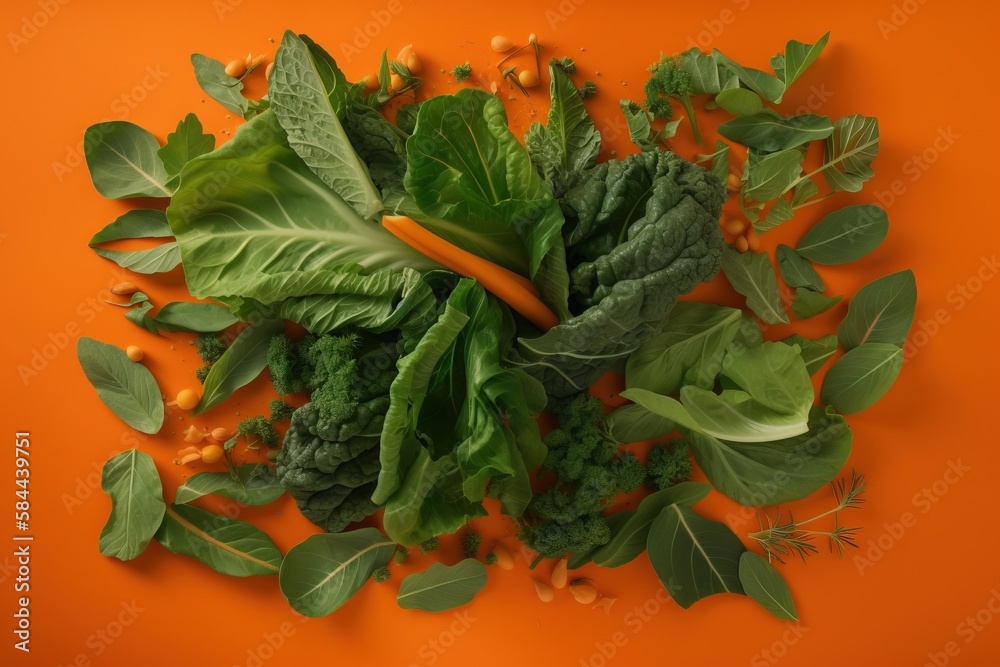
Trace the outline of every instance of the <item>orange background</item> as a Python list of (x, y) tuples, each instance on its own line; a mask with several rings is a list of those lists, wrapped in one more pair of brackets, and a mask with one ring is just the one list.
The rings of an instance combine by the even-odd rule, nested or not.
[[(104, 0), (7, 0), (0, 11), (5, 113), (0, 260), (9, 278), (2, 359), (5, 451), (0, 453), (1, 544), (13, 535), (13, 431), (30, 430), (32, 438), (32, 654), (12, 650), (13, 546), (0, 546), (0, 665), (303, 665), (320, 663), (391, 665), (527, 664), (894, 665), (990, 665), (1000, 657), (1000, 622), (986, 605), (999, 609), (996, 412), (996, 314), (1000, 308), (995, 217), (984, 204), (995, 194), (996, 109), (990, 104), (997, 10), (986, 3), (897, 0), (844, 1), (829, 5), (753, 0), (666, 3), (584, 0), (466, 5), (418, 0), (321, 3), (251, 0), (139, 3)], [(421, 96), (455, 90), (437, 71), (468, 59), (481, 75), (496, 62), (488, 41), (497, 32), (519, 41), (536, 31), (549, 56), (570, 55), (600, 89), (588, 106), (610, 149), (629, 150), (617, 102), (620, 96), (639, 100), (646, 67), (660, 52), (675, 53), (697, 43), (761, 68), (789, 37), (811, 42), (831, 28), (831, 45), (792, 90), (783, 110), (806, 106), (835, 118), (855, 112), (879, 116), (882, 136), (875, 177), (860, 195), (842, 195), (802, 213), (763, 241), (765, 250), (795, 239), (826, 210), (879, 197), (890, 213), (891, 233), (881, 249), (853, 266), (822, 269), (830, 293), (853, 293), (866, 281), (905, 267), (915, 268), (920, 295), (907, 363), (896, 387), (875, 408), (849, 419), (856, 435), (851, 464), (871, 480), (867, 504), (844, 520), (863, 526), (860, 550), (841, 560), (826, 552), (783, 567), (800, 612), (799, 625), (776, 620), (742, 596), (715, 596), (686, 611), (657, 599), (658, 583), (644, 556), (617, 571), (587, 570), (605, 594), (618, 599), (608, 611), (579, 605), (563, 590), (550, 605), (537, 601), (523, 558), (512, 572), (491, 569), (487, 589), (465, 609), (436, 615), (400, 610), (393, 599), (401, 576), (431, 562), (417, 557), (383, 586), (370, 585), (333, 616), (304, 622), (287, 607), (273, 578), (231, 579), (154, 544), (137, 560), (124, 564), (99, 555), (96, 540), (110, 508), (96, 472), (112, 452), (135, 446), (154, 456), (169, 500), (179, 482), (198, 468), (171, 465), (188, 419), (172, 411), (160, 436), (144, 437), (128, 430), (101, 404), (76, 363), (74, 341), (80, 334), (121, 345), (140, 344), (165, 395), (195, 384), (191, 372), (199, 365), (187, 336), (154, 337), (129, 323), (102, 299), (122, 273), (87, 249), (88, 237), (128, 207), (98, 196), (82, 163), (81, 139), (86, 126), (105, 119), (128, 119), (163, 137), (192, 110), (220, 140), (239, 123), (197, 89), (188, 57), (196, 51), (227, 61), (248, 52), (271, 54), (284, 28), (306, 32), (331, 52), (352, 80), (375, 69), (379, 53), (412, 42), (431, 74)], [(287, 498), (269, 507), (243, 509), (239, 515), (266, 530), (284, 551), (313, 531)], [(261, 410), (270, 394), (264, 380), (193, 423), (215, 428)], [(183, 278), (176, 272), (166, 277), (131, 276), (158, 304), (184, 297)], [(547, 109), (540, 90), (507, 105), (517, 134)], [(733, 518), (734, 505), (714, 492), (698, 509), (715, 519)], [(847, 310), (844, 304), (800, 329), (811, 335), (831, 331)], [(508, 522), (476, 522), (485, 534), (516, 546)], [(830, 505), (827, 490), (792, 507), (798, 517)], [(374, 37), (349, 58), (342, 47), (368, 25)], [(684, 123), (673, 148), (689, 159), (696, 152)], [(696, 296), (733, 300), (724, 285), (701, 289)], [(457, 559), (458, 544), (445, 538), (442, 556)], [(951, 464), (968, 467), (961, 477), (944, 481)], [(744, 536), (757, 522), (737, 520), (733, 527)], [(723, 116), (704, 115), (702, 129), (716, 126)], [(35, 354), (39, 373), (22, 378)], [(768, 337), (783, 338), (790, 328), (777, 326)], [(908, 528), (893, 527), (909, 512)]]

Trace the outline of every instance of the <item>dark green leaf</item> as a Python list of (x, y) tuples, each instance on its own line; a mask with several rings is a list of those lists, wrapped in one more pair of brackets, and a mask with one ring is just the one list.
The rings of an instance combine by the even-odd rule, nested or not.
[(728, 592), (744, 594), (738, 571), (741, 554), (746, 550), (739, 538), (724, 524), (703, 518), (688, 507), (675, 504), (666, 507), (654, 521), (649, 532), (647, 549), (648, 557), (662, 584), (679, 605), (686, 609), (699, 600), (712, 594)]
[(788, 587), (780, 573), (763, 557), (747, 550), (741, 555), (739, 565), (739, 577), (746, 594), (773, 615), (780, 619), (787, 620), (797, 620), (797, 613)]
[(904, 270), (878, 279), (862, 287), (849, 302), (847, 315), (838, 328), (838, 339), (844, 349), (849, 350), (867, 342), (886, 343), (903, 346), (913, 321), (916, 304), (917, 292), (914, 274), (911, 270)]
[(825, 284), (820, 276), (809, 262), (792, 248), (783, 244), (778, 244), (776, 251), (776, 257), (782, 278), (787, 285), (797, 288), (801, 287), (808, 288), (817, 292), (824, 292)]
[(331, 613), (348, 601), (370, 577), (374, 570), (386, 564), (395, 552), (396, 544), (374, 528), (364, 528), (343, 533), (313, 535), (291, 549), (285, 556), (279, 576), (279, 587), (294, 611), (309, 617), (320, 617)]
[[(833, 131), (833, 125), (828, 117), (809, 114), (787, 117), (782, 116), (772, 110), (768, 109), (747, 115), (739, 116), (719, 126), (718, 130), (720, 134), (730, 140), (766, 152), (773, 152), (797, 147), (815, 140), (826, 139)], [(730, 95), (736, 91), (727, 91)]]
[(212, 151), (215, 147), (215, 136), (203, 132), (202, 124), (194, 113), (189, 113), (178, 125), (176, 131), (167, 135), (166, 144), (158, 150), (158, 155), (162, 161), (169, 180), (167, 186), (171, 191), (176, 188), (177, 178), (181, 170), (189, 160)]
[(795, 149), (789, 149), (770, 154), (752, 163), (749, 160), (746, 166), (745, 181), (741, 195), (743, 199), (759, 202), (766, 202), (776, 198), (786, 191), (798, 178), (801, 172), (802, 153)]
[(210, 567), (223, 574), (240, 577), (278, 574), (282, 560), (281, 553), (268, 536), (253, 525), (218, 515), (193, 506), (173, 504), (166, 510), (166, 516), (155, 537), (169, 551), (198, 559)]
[(82, 336), (77, 343), (78, 359), (87, 378), (96, 389), (99, 397), (117, 416), (130, 426), (144, 433), (151, 434), (158, 432), (162, 425), (164, 414), (164, 406), (159, 389), (151, 373), (143, 364), (131, 361), (120, 348)]
[(794, 188), (790, 204), (793, 208), (801, 205), (819, 193), (819, 189), (815, 182), (809, 178), (805, 178), (797, 183)]
[(84, 152), (94, 186), (102, 196), (112, 199), (143, 197), (170, 197), (172, 191), (167, 186), (168, 175), (160, 158), (157, 153), (160, 147), (156, 139), (151, 133), (136, 125), (125, 121), (111, 121), (96, 124), (87, 128), (84, 139)]
[(717, 140), (715, 146), (715, 151), (710, 154), (698, 154), (696, 162), (700, 163), (707, 161), (711, 161), (711, 172), (724, 183), (727, 179), (729, 174), (729, 153), (730, 149), (728, 144), (721, 140)]
[(278, 482), (273, 469), (263, 464), (254, 465), (246, 464), (236, 469), (236, 479), (229, 472), (207, 472), (197, 473), (183, 483), (177, 490), (174, 503), (186, 504), (200, 497), (211, 494), (227, 497), (245, 505), (265, 505), (275, 501), (283, 495), (285, 490)]
[(760, 327), (757, 322), (752, 316), (744, 311), (741, 314), (740, 327), (734, 342), (744, 347), (749, 348), (760, 346), (763, 342), (763, 334)]
[(165, 510), (160, 479), (151, 457), (134, 448), (110, 458), (104, 465), (102, 473), (102, 489), (111, 497), (112, 507), (110, 515), (100, 535), (100, 551), (104, 555), (129, 561), (142, 553), (160, 526)]
[(787, 42), (783, 60), (784, 68), (780, 77), (784, 82), (786, 90), (817, 58), (823, 50), (828, 41), (830, 33), (826, 32), (815, 44), (808, 44), (792, 40)]
[(808, 319), (829, 310), (842, 300), (843, 296), (839, 295), (832, 297), (827, 297), (820, 293), (808, 288), (796, 288), (795, 294), (792, 305), (792, 310), (796, 317), (800, 320)]
[(246, 116), (249, 106), (248, 100), (241, 93), (244, 84), (239, 80), (225, 73), (225, 65), (219, 61), (197, 53), (191, 56), (191, 62), (193, 66), (196, 80), (204, 92), (232, 113), (238, 114), (241, 118)]
[(402, 581), (397, 597), (400, 608), (436, 612), (448, 610), (467, 604), (485, 586), (487, 578), (486, 568), (481, 562), (473, 558), (467, 558), (452, 566), (446, 566), (441, 563), (433, 563), (426, 571), (409, 575)]
[(903, 365), (903, 353), (900, 347), (894, 344), (879, 342), (868, 342), (848, 351), (843, 357), (838, 359), (825, 376), (821, 393), (821, 400), (844, 414), (852, 414), (866, 409), (879, 400), (891, 387)]
[(728, 246), (723, 255), (722, 269), (733, 288), (747, 298), (747, 306), (762, 320), (770, 324), (788, 323), (789, 319), (782, 306), (775, 273), (767, 254), (750, 252), (742, 253)]
[(814, 375), (836, 351), (838, 346), (837, 336), (829, 334), (815, 340), (805, 338), (797, 334), (793, 335), (781, 341), (789, 345), (799, 345), (800, 353), (806, 365), (807, 370), (810, 375)]
[(651, 126), (652, 115), (630, 100), (620, 100), (620, 106), (625, 117), (631, 141), (643, 151), (654, 150), (657, 146)]
[(736, 75), (721, 64), (713, 55), (702, 53), (698, 47), (693, 47), (680, 54), (680, 69), (690, 74), (692, 83), (692, 94), (697, 95), (707, 94), (716, 95), (725, 90), (739, 87), (739, 81)]
[(794, 214), (794, 210), (788, 200), (783, 197), (779, 197), (774, 203), (763, 219), (753, 221), (753, 227), (759, 233), (763, 233), (791, 219)]
[(738, 116), (751, 115), (761, 111), (763, 107), (760, 96), (752, 91), (744, 88), (732, 88), (720, 92), (715, 98), (716, 103), (723, 109), (729, 113)]
[(717, 49), (713, 49), (712, 56), (720, 65), (735, 74), (741, 83), (764, 98), (775, 103), (780, 103), (785, 89), (784, 82), (776, 77), (756, 69), (743, 67), (723, 54)]
[(226, 328), (238, 322), (237, 318), (225, 307), (209, 303), (172, 302), (163, 306), (155, 317), (156, 323), (160, 331), (174, 332), (175, 331), (191, 333), (216, 332)]
[(250, 325), (242, 331), (225, 352), (212, 366), (205, 380), (201, 399), (193, 411), (191, 416), (197, 416), (218, 404), (230, 396), (233, 392), (249, 383), (263, 371), (267, 364), (267, 348), (272, 337), (278, 333), (284, 331), (284, 323), (279, 320), (265, 320)]
[(888, 232), (888, 218), (885, 210), (873, 203), (847, 206), (827, 215), (809, 230), (796, 246), (798, 253), (811, 261), (825, 265), (842, 264), (855, 261), (871, 252), (881, 244)]

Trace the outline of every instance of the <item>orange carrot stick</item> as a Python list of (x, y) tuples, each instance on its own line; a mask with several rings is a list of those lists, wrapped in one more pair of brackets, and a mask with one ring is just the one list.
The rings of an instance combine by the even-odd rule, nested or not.
[(545, 332), (559, 323), (559, 318), (539, 298), (538, 292), (526, 278), (462, 249), (435, 235), (407, 216), (383, 216), (383, 226), (398, 238), (426, 256), (461, 275), (476, 279), (481, 285)]

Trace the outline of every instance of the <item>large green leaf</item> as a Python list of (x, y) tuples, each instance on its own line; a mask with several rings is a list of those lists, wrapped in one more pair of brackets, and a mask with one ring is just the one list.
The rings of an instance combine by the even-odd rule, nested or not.
[(215, 148), (215, 136), (203, 132), (202, 124), (194, 113), (189, 113), (178, 125), (174, 133), (168, 133), (165, 145), (158, 150), (158, 155), (162, 161), (169, 180), (167, 187), (172, 190), (176, 189), (178, 177), (182, 169), (191, 159), (210, 152)]
[(842, 347), (848, 351), (865, 343), (888, 343), (903, 347), (914, 318), (917, 295), (915, 279), (912, 270), (904, 270), (875, 280), (861, 288), (849, 302), (847, 315), (838, 328), (838, 338)]
[(374, 528), (363, 528), (344, 533), (312, 535), (288, 551), (281, 565), (279, 584), (282, 593), (296, 612), (311, 617), (320, 617), (331, 613), (348, 601), (369, 578), (374, 571), (389, 561), (397, 545)]
[(696, 95), (707, 94), (716, 95), (724, 90), (739, 88), (739, 81), (735, 73), (721, 64), (719, 60), (711, 54), (702, 53), (699, 48), (693, 47), (679, 54), (680, 69), (690, 74), (692, 86), (692, 94)]
[(732, 88), (720, 92), (715, 98), (715, 102), (723, 109), (729, 113), (739, 116), (745, 116), (755, 114), (761, 111), (763, 107), (760, 96), (750, 90), (743, 88)]
[(142, 197), (170, 197), (172, 192), (167, 186), (168, 174), (158, 153), (160, 147), (155, 137), (148, 131), (132, 123), (124, 121), (110, 121), (96, 124), (87, 128), (84, 138), (84, 152), (93, 183), (100, 194), (111, 199)]
[(285, 493), (285, 489), (279, 484), (273, 468), (262, 464), (256, 465), (246, 464), (236, 468), (236, 477), (228, 472), (203, 472), (193, 475), (178, 487), (175, 498), (176, 504), (186, 504), (200, 497), (212, 494), (226, 497), (246, 505), (265, 505), (275, 501)]
[(291, 31), (286, 31), (277, 52), (268, 88), (271, 107), (278, 120), (287, 133), (289, 144), (315, 174), (364, 219), (373, 218), (382, 208), (380, 196), (371, 180), (367, 168), (354, 150), (338, 117), (337, 98), (328, 87), (332, 83), (321, 74), (337, 66), (325, 54)]
[(626, 387), (637, 387), (664, 394), (673, 394), (687, 383), (707, 389), (712, 387), (721, 368), (722, 359), (728, 346), (733, 342), (740, 325), (740, 310), (731, 308), (694, 302), (680, 302), (674, 308), (663, 332), (645, 342), (629, 356), (626, 368)]
[(97, 391), (98, 397), (121, 419), (131, 427), (148, 434), (158, 433), (162, 425), (164, 416), (164, 406), (160, 391), (152, 374), (143, 364), (130, 361), (123, 349), (82, 336), (77, 343), (77, 353), (80, 364), (87, 378)]
[(766, 202), (776, 198), (792, 187), (798, 180), (802, 170), (803, 152), (796, 148), (791, 148), (769, 154), (754, 162), (748, 161), (745, 168), (744, 183), (741, 195), (742, 199), (760, 202)]
[(448, 610), (467, 604), (485, 586), (487, 578), (486, 568), (481, 562), (473, 558), (467, 558), (452, 566), (447, 566), (441, 563), (434, 563), (425, 571), (409, 575), (401, 583), (397, 597), (400, 608), (436, 612)]
[(169, 332), (177, 331), (191, 333), (217, 332), (237, 323), (238, 319), (227, 309), (216, 304), (187, 302), (170, 302), (163, 306), (154, 317), (158, 330)]
[(238, 389), (251, 382), (263, 371), (267, 364), (267, 348), (273, 336), (284, 331), (284, 323), (279, 320), (263, 320), (249, 325), (242, 331), (217, 361), (213, 363), (209, 372), (205, 379), (203, 392), (199, 402), (192, 412), (192, 416), (197, 416), (222, 402)]
[(797, 334), (793, 335), (781, 341), (789, 345), (797, 345), (800, 349), (800, 354), (805, 362), (806, 368), (810, 375), (814, 375), (836, 351), (838, 346), (837, 337), (831, 333), (813, 341)]
[(699, 600), (713, 594), (729, 592), (743, 595), (744, 590), (739, 577), (739, 559), (746, 550), (739, 538), (724, 524), (703, 518), (688, 507), (676, 504), (666, 507), (654, 521), (649, 531), (647, 549), (649, 559), (662, 584), (679, 605), (686, 609)]
[(797, 147), (815, 140), (826, 139), (833, 131), (833, 125), (828, 117), (808, 114), (786, 117), (768, 109), (738, 117), (720, 125), (718, 130), (721, 135), (734, 142), (766, 152), (774, 152)]
[(739, 577), (747, 595), (776, 617), (785, 620), (797, 620), (797, 613), (790, 592), (780, 573), (763, 557), (747, 550), (741, 555), (739, 565)]
[(767, 254), (751, 252), (742, 253), (728, 246), (723, 255), (722, 269), (733, 288), (739, 293), (746, 297), (747, 306), (762, 320), (770, 324), (788, 323), (789, 319), (783, 307), (775, 273)]
[(850, 350), (842, 357), (838, 359), (825, 376), (821, 393), (821, 398), (823, 402), (846, 414), (856, 413), (866, 409), (883, 397), (891, 387), (902, 368), (903, 362), (903, 350), (898, 346), (890, 343), (878, 342), (866, 342)]
[(870, 253), (881, 244), (888, 232), (888, 218), (885, 210), (875, 204), (863, 204), (844, 207), (826, 216), (810, 229), (796, 245), (796, 251), (810, 261), (825, 265), (850, 263)]
[(112, 509), (109, 517), (101, 532), (99, 546), (102, 554), (129, 561), (142, 553), (160, 526), (165, 510), (160, 479), (151, 457), (135, 449), (131, 449), (109, 459), (103, 466), (101, 488), (111, 497)]
[(281, 553), (267, 535), (251, 524), (215, 514), (193, 506), (172, 504), (167, 510), (162, 524), (156, 534), (157, 542), (172, 552), (196, 558), (222, 574), (240, 577), (278, 574), (282, 560)]
[(218, 102), (229, 111), (242, 117), (246, 117), (249, 107), (249, 102), (242, 94), (243, 84), (241, 80), (228, 75), (225, 70), (226, 66), (220, 61), (196, 53), (191, 55), (191, 61), (197, 82), (204, 92)]

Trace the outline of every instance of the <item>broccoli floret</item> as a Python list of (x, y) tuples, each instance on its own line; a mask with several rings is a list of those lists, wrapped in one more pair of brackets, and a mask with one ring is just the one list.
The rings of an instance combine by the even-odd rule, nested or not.
[(279, 394), (286, 395), (297, 393), (305, 388), (305, 384), (302, 378), (303, 371), (300, 353), (300, 345), (292, 341), (289, 337), (282, 333), (274, 336), (269, 343), (267, 353), (267, 361), (273, 386)]
[(196, 377), (200, 383), (204, 384), (205, 381), (211, 369), (212, 364), (209, 364), (196, 369), (195, 374)]
[(686, 442), (679, 438), (665, 445), (657, 444), (650, 449), (647, 459), (646, 468), (648, 476), (647, 483), (648, 487), (655, 490), (664, 489), (689, 479), (692, 473), (692, 467), (689, 455), (689, 448)]
[(588, 80), (580, 87), (578, 91), (581, 97), (586, 100), (595, 95), (597, 91), (596, 83), (594, 81)]
[(276, 447), (279, 443), (280, 438), (277, 432), (267, 418), (258, 415), (241, 420), (236, 427), (236, 434), (254, 439), (267, 447)]
[(457, 82), (460, 83), (464, 81), (470, 77), (472, 72), (470, 63), (467, 61), (466, 63), (454, 66), (452, 72)]
[(552, 63), (559, 67), (568, 74), (573, 74), (576, 70), (576, 66), (574, 60), (567, 56), (557, 59), (553, 59)]
[(495, 565), (498, 561), (498, 556), (492, 551), (485, 556), (485, 565)]
[(611, 469), (616, 481), (617, 488), (625, 493), (631, 493), (642, 487), (646, 481), (647, 473), (646, 467), (638, 459), (633, 452), (622, 452), (612, 463)]
[(554, 404), (553, 409), (559, 423), (559, 427), (551, 431), (544, 440), (548, 450), (544, 468), (555, 470), (562, 481), (576, 481), (582, 477), (585, 467), (589, 465), (603, 466), (613, 457), (616, 448), (604, 437), (598, 426), (603, 421), (603, 413), (601, 401), (584, 393), (570, 400), (564, 400)]
[(571, 523), (542, 522), (533, 527), (529, 546), (545, 558), (559, 558), (570, 552), (581, 552), (607, 543), (611, 537), (610, 528), (601, 514), (588, 514), (579, 517)]
[(273, 399), (269, 404), (270, 420), (271, 424), (277, 423), (283, 421), (289, 420), (296, 409), (296, 407), (280, 399)]
[(463, 552), (466, 558), (475, 558), (477, 555), (483, 538), (478, 534), (470, 531), (463, 537)]
[(393, 560), (398, 566), (406, 562), (408, 558), (408, 553), (405, 547), (397, 545), (393, 555)]
[(420, 553), (425, 554), (430, 553), (436, 551), (439, 547), (439, 541), (438, 537), (433, 537), (426, 540), (419, 545)]
[(389, 568), (387, 566), (383, 566), (378, 568), (374, 571), (372, 576), (375, 583), (382, 583), (389, 579), (391, 575)]
[(210, 364), (218, 360), (225, 351), (227, 347), (225, 339), (220, 335), (216, 333), (200, 333), (194, 340), (198, 355), (206, 364)]
[(644, 87), (646, 109), (661, 119), (670, 120), (673, 111), (670, 98), (678, 100), (683, 106), (688, 116), (696, 142), (701, 144), (702, 140), (691, 100), (693, 89), (693, 81), (691, 73), (681, 68), (679, 58), (667, 58), (661, 54), (660, 59), (648, 68), (652, 75)]

